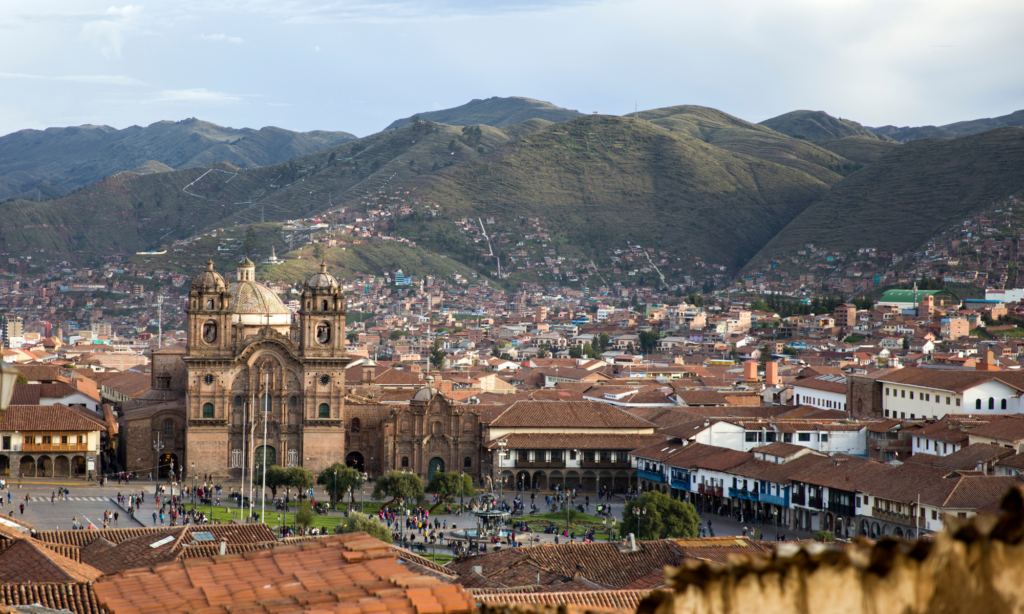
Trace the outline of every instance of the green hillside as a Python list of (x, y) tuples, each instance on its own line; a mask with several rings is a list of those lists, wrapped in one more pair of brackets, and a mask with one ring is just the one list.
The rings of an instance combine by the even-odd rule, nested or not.
[[(532, 119), (541, 119), (555, 123), (579, 117), (583, 114), (578, 111), (561, 108), (550, 103), (521, 97), (494, 97), (483, 100), (475, 99), (461, 106), (443, 110), (422, 112), (417, 115), (423, 120), (457, 126), (482, 125), (497, 127), (505, 127)], [(384, 129), (389, 130), (409, 124), (411, 116), (393, 122)]]
[(941, 126), (902, 127), (888, 126), (870, 129), (876, 133), (885, 135), (898, 141), (903, 142), (924, 138), (941, 137), (955, 137), (971, 135), (1003, 127), (1024, 127), (1024, 109), (1004, 116), (957, 122)]
[(276, 165), (245, 169), (223, 164), (151, 174), (119, 173), (60, 199), (38, 203), (21, 200), (0, 203), (0, 248), (13, 251), (38, 247), (51, 252), (102, 253), (148, 250), (222, 226), (299, 218), (324, 211), (335, 204), (451, 166), (473, 160), (512, 140), (508, 133), (526, 134), (544, 127), (542, 122), (532, 122), (505, 129), (483, 127), (478, 136), (466, 136), (462, 128), (437, 124), (423, 124), (385, 132)]
[(839, 181), (842, 177), (860, 166), (831, 151), (823, 149), (814, 144), (789, 137), (764, 126), (748, 122), (712, 108), (689, 105), (683, 105), (641, 112), (635, 115), (672, 131), (680, 132), (727, 150), (756, 157), (800, 170), (830, 185)]
[(268, 126), (259, 130), (227, 128), (193, 118), (177, 122), (161, 121), (146, 127), (134, 126), (121, 130), (105, 126), (89, 125), (41, 130), (22, 130), (0, 138), (0, 199), (15, 196), (32, 189), (43, 180), (70, 190), (93, 183), (116, 172), (134, 169), (150, 162), (157, 162), (176, 169), (200, 167), (215, 163), (227, 163), (242, 167), (264, 166), (279, 163), (352, 140), (354, 136), (344, 132), (318, 132), (300, 133)]
[(822, 111), (799, 110), (790, 112), (759, 123), (781, 133), (795, 138), (813, 141), (842, 138), (850, 136), (862, 136), (884, 140), (886, 137), (875, 133), (856, 122), (834, 117)]
[(872, 137), (860, 136), (850, 136), (837, 139), (818, 141), (815, 145), (833, 152), (849, 160), (863, 164), (869, 164), (874, 162), (900, 145), (894, 141), (884, 141)]
[[(133, 256), (128, 260), (134, 264), (192, 275), (203, 267), (207, 259), (214, 259), (217, 270), (229, 272), (244, 255), (252, 256), (258, 267), (258, 278), (265, 281), (300, 282), (318, 270), (319, 262), (314, 256), (314, 247), (307, 245), (289, 252), (286, 232), (280, 223), (265, 223), (236, 227), (199, 236), (187, 245), (168, 250), (166, 254), (142, 254)], [(420, 276), (429, 274), (447, 277), (456, 273), (472, 281), (474, 271), (455, 260), (426, 250), (420, 247), (384, 240), (362, 240), (357, 244), (353, 241), (347, 241), (347, 245), (324, 249), (323, 257), (334, 274), (349, 279), (358, 274), (372, 274), (377, 275), (402, 269), (406, 274)], [(261, 260), (270, 255), (272, 246), (282, 263), (277, 265), (262, 265)]]
[(865, 247), (899, 251), (917, 248), (929, 237), (991, 205), (994, 201), (1024, 192), (1024, 128), (1002, 128), (981, 134), (953, 139), (924, 139), (896, 147), (872, 164), (845, 179), (789, 223), (754, 259), (755, 263), (779, 254), (791, 254), (808, 242), (842, 251)]
[(467, 216), (494, 216), (513, 221), (535, 216), (543, 219), (552, 232), (552, 248), (560, 255), (590, 256), (624, 240), (659, 246), (680, 256), (696, 256), (732, 267), (740, 266), (806, 206), (828, 189), (828, 185), (806, 173), (781, 165), (721, 149), (684, 133), (672, 131), (641, 119), (600, 116), (590, 116), (554, 125), (500, 148), (481, 159), (448, 169), (426, 180), (420, 199), (442, 205), (445, 220), (423, 221), (402, 231), (432, 249), (471, 258), (479, 251), (473, 244), (467, 246), (446, 220)]

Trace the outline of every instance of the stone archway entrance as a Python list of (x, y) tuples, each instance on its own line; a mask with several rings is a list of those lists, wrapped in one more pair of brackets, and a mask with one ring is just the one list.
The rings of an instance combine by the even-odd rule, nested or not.
[(0, 475), (10, 475), (10, 458), (6, 455), (0, 455)]
[(22, 475), (34, 477), (36, 476), (36, 467), (34, 458), (30, 456), (23, 456), (20, 461), (19, 471)]
[(72, 466), (73, 472), (75, 477), (85, 475), (86, 469), (86, 458), (83, 456), (75, 456), (72, 460)]
[(158, 479), (166, 479), (171, 475), (172, 465), (176, 474), (180, 469), (180, 463), (176, 455), (172, 453), (164, 453), (160, 458), (158, 464)]
[(65, 456), (58, 456), (55, 460), (55, 475), (64, 476), (70, 477), (70, 464), (69, 459)]
[(53, 477), (53, 460), (48, 456), (45, 455), (38, 458), (36, 462), (38, 471), (37, 475), (41, 477)]
[(265, 463), (268, 466), (277, 465), (276, 450), (273, 446), (260, 446), (255, 449), (254, 461), (255, 466), (260, 467)]
[(427, 478), (428, 482), (431, 479), (435, 472), (439, 471), (444, 472), (445, 470), (445, 465), (444, 460), (438, 457), (434, 457), (429, 461), (427, 474)]
[(353, 468), (360, 472), (364, 471), (364, 458), (362, 454), (358, 452), (351, 452), (346, 457), (345, 464), (349, 467)]

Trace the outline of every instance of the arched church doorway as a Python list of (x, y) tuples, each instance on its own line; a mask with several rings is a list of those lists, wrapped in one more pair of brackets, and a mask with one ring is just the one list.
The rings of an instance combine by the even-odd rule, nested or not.
[(258, 467), (263, 465), (264, 463), (268, 466), (272, 466), (277, 465), (276, 450), (273, 446), (260, 446), (255, 449), (254, 464)]
[(358, 452), (351, 452), (346, 456), (346, 460), (345, 462), (347, 466), (355, 469), (360, 472), (364, 471), (364, 458), (362, 454)]
[(176, 455), (172, 453), (165, 453), (159, 458), (158, 479), (166, 479), (171, 475), (172, 467), (173, 465), (173, 471), (176, 473), (180, 471), (180, 464)]
[(439, 471), (444, 472), (445, 466), (443, 459), (436, 457), (429, 461), (428, 468), (428, 473), (427, 477), (428, 481), (431, 479), (435, 472)]

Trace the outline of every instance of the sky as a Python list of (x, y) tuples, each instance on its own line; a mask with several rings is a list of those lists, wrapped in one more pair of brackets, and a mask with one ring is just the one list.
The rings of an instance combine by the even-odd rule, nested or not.
[(584, 112), (614, 114), (684, 104), (710, 106), (755, 123), (797, 109), (820, 110), (870, 126), (935, 125), (1006, 114), (1024, 108), (1024, 2), (1013, 0), (643, 0), (628, 1), (515, 0), (133, 0), (132, 4), (92, 0), (2, 0), (0, 15), (0, 136), (22, 129), (101, 123), (118, 128), (193, 117), (236, 128), (274, 126), (294, 130), (341, 130), (365, 137), (399, 118), (494, 96), (526, 96)]

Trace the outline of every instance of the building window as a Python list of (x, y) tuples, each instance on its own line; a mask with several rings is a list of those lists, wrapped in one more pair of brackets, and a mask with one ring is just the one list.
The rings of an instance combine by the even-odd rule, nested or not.
[(749, 432), (745, 433), (745, 441), (748, 442), (757, 442), (758, 438), (758, 433), (754, 432)]
[(577, 460), (577, 452), (576, 450), (572, 450), (569, 452), (569, 456), (570, 460)]
[(298, 403), (298, 400), (296, 396), (291, 396), (289, 399), (289, 406), (292, 407), (296, 407)]
[(68, 437), (65, 435), (61, 435), (63, 436), (60, 436), (61, 441), (59, 442), (62, 444), (67, 444), (68, 442)]
[(77, 439), (77, 443), (82, 444), (86, 444), (86, 436), (84, 435), (78, 435)]
[(925, 394), (925, 400), (926, 402), (930, 402), (930, 394)]
[(52, 437), (49, 435), (43, 435), (42, 438), (42, 444), (51, 444), (52, 442)]
[(976, 408), (977, 410), (981, 410), (982, 408), (982, 402), (980, 398), (976, 400)]
[(361, 424), (359, 418), (352, 418), (351, 425), (350, 429), (352, 433), (359, 433)]
[(402, 457), (401, 460), (401, 467), (406, 468), (410, 467), (409, 466), (409, 461), (408, 457)]
[(936, 510), (932, 510), (931, 512), (931, 516), (933, 520), (936, 520), (937, 518), (937, 512)]
[(811, 439), (811, 434), (809, 433), (798, 433), (798, 441), (802, 441), (809, 442)]
[(906, 391), (904, 390), (900, 390), (901, 398), (905, 398), (906, 394)]
[(563, 462), (563, 450), (551, 450), (551, 461), (555, 463), (559, 463)]
[(172, 420), (165, 420), (163, 424), (163, 435), (173, 435), (174, 425)]
[(946, 399), (945, 400), (947, 405), (950, 405), (950, 397), (946, 397)]
[(889, 411), (890, 410), (886, 409), (884, 414), (887, 419), (889, 416)]
[(890, 394), (890, 390), (887, 386), (886, 391), (886, 396), (889, 396)]
[(792, 433), (784, 433), (783, 436), (783, 442), (786, 443), (792, 443), (793, 439)]
[(820, 434), (820, 441), (823, 442), (827, 442), (828, 440), (829, 435), (827, 433), (824, 433)]
[(233, 403), (235, 407), (241, 407), (242, 405), (242, 398), (240, 395), (236, 395), (233, 400)]
[(31, 435), (28, 435), (24, 436), (24, 443), (27, 444), (31, 445), (35, 444), (35, 436)]
[(912, 390), (909, 394), (909, 399), (912, 400), (914, 399), (914, 393)]
[(472, 466), (472, 458), (468, 456), (464, 458), (464, 468), (471, 468)]
[(991, 410), (995, 408), (994, 402), (994, 398), (990, 397), (988, 401), (988, 409), (990, 409)]
[(1007, 409), (1007, 401), (1005, 398), (1001, 400), (1001, 405), (1000, 409), (1005, 410)]
[(215, 414), (214, 413), (214, 405), (211, 403), (205, 403), (202, 408), (202, 414), (203, 418), (214, 418)]
[(318, 418), (330, 418), (330, 409), (328, 404), (323, 403), (319, 405), (318, 412)]
[(957, 407), (961, 406), (961, 400), (962, 399), (958, 398), (956, 400), (956, 405)]

